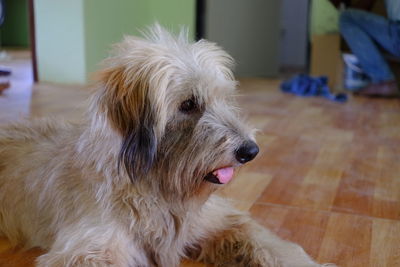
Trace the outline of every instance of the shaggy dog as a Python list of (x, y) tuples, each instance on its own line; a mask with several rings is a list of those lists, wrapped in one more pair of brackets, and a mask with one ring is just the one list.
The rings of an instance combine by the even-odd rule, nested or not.
[(223, 199), (214, 195), (214, 191), (232, 178), (234, 168), (253, 159), (258, 151), (251, 129), (239, 119), (234, 103), (235, 82), (231, 70), (232, 58), (214, 44), (204, 40), (191, 44), (184, 33), (175, 38), (156, 24), (144, 39), (126, 37), (122, 43), (116, 45), (112, 56), (105, 61), (105, 68), (100, 74), (84, 123), (73, 124), (44, 120), (15, 124), (0, 130), (0, 234), (4, 235), (14, 244), (24, 244), (26, 248), (40, 247), (48, 251), (37, 259), (37, 266), (162, 266), (167, 267), (178, 266), (182, 257), (222, 266), (319, 266), (298, 245), (282, 240), (253, 221), (248, 215), (235, 210)]

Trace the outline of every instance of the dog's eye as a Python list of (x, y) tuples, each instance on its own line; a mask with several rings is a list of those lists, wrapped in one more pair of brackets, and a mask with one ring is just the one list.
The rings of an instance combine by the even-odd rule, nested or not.
[(182, 102), (179, 109), (180, 109), (181, 112), (186, 113), (190, 113), (196, 110), (197, 109), (197, 105), (194, 99), (192, 98), (190, 99), (188, 99)]

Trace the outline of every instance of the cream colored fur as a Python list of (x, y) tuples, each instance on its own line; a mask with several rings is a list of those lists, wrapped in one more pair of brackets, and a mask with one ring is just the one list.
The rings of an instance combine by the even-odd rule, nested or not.
[[(204, 180), (205, 176), (217, 168), (240, 165), (234, 155), (239, 146), (247, 140), (254, 140), (252, 130), (239, 119), (234, 101), (235, 82), (231, 70), (232, 58), (213, 43), (202, 41), (191, 44), (184, 33), (175, 38), (156, 24), (145, 39), (128, 37), (114, 48), (112, 56), (106, 60), (104, 70), (100, 73), (84, 122), (75, 124), (46, 120), (27, 121), (0, 128), (0, 234), (4, 235), (15, 245), (23, 245), (27, 248), (40, 247), (48, 251), (36, 261), (39, 267), (78, 266), (178, 266), (182, 258), (186, 257), (220, 266), (269, 266), (306, 267), (319, 266), (298, 245), (282, 240), (256, 223), (246, 214), (233, 209), (227, 201), (214, 195), (214, 191), (220, 186)], [(193, 100), (195, 108), (189, 112), (182, 111), (181, 104), (189, 99)]]

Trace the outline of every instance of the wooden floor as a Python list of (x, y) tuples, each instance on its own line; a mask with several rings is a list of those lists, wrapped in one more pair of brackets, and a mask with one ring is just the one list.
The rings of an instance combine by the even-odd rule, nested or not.
[[(236, 178), (219, 193), (235, 200), (238, 208), (249, 211), (258, 222), (269, 228), (283, 238), (299, 243), (315, 258), (322, 262), (333, 262), (344, 267), (400, 267), (400, 100), (353, 98), (346, 104), (339, 104), (318, 98), (301, 98), (281, 93), (278, 89), (279, 81), (255, 79), (241, 80), (241, 93), (240, 102), (249, 119), (260, 131), (258, 136), (261, 152), (255, 160), (240, 170)], [(89, 91), (80, 86), (62, 86), (47, 84), (31, 85), (27, 58), (23, 58), (12, 63), (19, 66), (11, 79), (12, 87), (0, 97), (0, 123), (14, 120), (21, 116), (60, 116), (75, 119), (82, 115), (83, 101)], [(34, 258), (42, 253), (39, 249), (23, 253), (11, 250), (6, 240), (0, 240), (0, 266), (33, 266)], [(186, 262), (183, 266), (203, 266)]]

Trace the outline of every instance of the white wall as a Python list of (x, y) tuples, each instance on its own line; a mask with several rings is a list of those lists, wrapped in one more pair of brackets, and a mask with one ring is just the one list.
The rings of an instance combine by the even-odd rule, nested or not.
[(209, 0), (206, 2), (205, 23), (205, 37), (210, 40), (216, 42), (230, 53), (235, 59), (237, 64), (236, 73), (239, 76), (259, 76), (266, 77), (277, 76), (279, 69), (279, 52), (280, 18), (280, 0)]
[(280, 63), (282, 67), (289, 67), (302, 68), (306, 67), (307, 61), (307, 51), (308, 11), (309, 0), (281, 0), (282, 4), (281, 11), (281, 38)]
[(98, 69), (100, 61), (107, 56), (112, 44), (120, 41), (125, 34), (141, 35), (139, 30), (144, 30), (156, 21), (176, 31), (181, 26), (187, 26), (190, 31), (191, 36), (194, 36), (195, 6), (195, 0), (69, 0), (35, 0), (35, 23), (37, 52), (39, 76), (39, 80), (64, 83), (75, 83), (82, 84), (87, 82), (92, 72)]
[(54, 1), (56, 0), (38, 0), (34, 2), (35, 15), (36, 49), (38, 64), (39, 81), (48, 81), (64, 83), (86, 83), (86, 75), (84, 41), (83, 0)]

